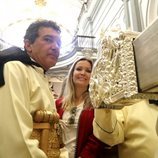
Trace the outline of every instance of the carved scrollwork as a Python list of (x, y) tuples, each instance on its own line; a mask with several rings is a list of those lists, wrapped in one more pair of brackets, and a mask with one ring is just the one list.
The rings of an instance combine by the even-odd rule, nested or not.
[[(108, 108), (118, 108), (122, 107), (122, 103), (127, 102), (124, 100), (117, 102), (121, 99), (127, 99), (134, 95), (138, 93), (136, 73), (134, 56), (133, 47), (132, 43), (134, 38), (138, 35), (138, 33), (132, 32), (127, 32), (117, 31), (112, 37), (109, 33), (109, 35), (105, 35), (101, 40), (101, 46), (100, 50), (101, 55), (100, 57), (96, 62), (93, 70), (92, 75), (90, 82), (90, 96), (93, 104), (95, 108), (105, 107)], [(133, 104), (133, 99), (132, 102)]]

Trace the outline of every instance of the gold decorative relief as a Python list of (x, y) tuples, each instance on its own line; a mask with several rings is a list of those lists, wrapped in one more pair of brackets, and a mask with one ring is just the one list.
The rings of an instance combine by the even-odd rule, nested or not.
[(46, 6), (46, 0), (35, 0), (35, 4), (38, 6), (42, 7)]
[[(116, 32), (111, 32), (111, 34), (106, 34), (103, 36), (102, 34), (101, 45), (99, 49), (100, 56), (96, 63), (95, 63), (90, 82), (90, 96), (93, 104), (95, 108), (100, 108), (104, 107), (109, 108), (120, 108), (127, 102), (126, 98), (128, 99), (132, 96), (138, 93), (137, 79), (136, 76), (135, 64), (133, 46), (132, 44), (133, 40), (138, 34), (139, 33), (133, 32), (114, 31)], [(133, 100), (129, 103), (133, 104), (134, 100)]]

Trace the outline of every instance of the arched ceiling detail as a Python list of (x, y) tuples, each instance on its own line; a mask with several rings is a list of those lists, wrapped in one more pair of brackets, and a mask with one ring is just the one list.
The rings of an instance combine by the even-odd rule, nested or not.
[(70, 43), (74, 34), (75, 34), (78, 22), (78, 18), (80, 14), (82, 6), (84, 2), (83, 0), (13, 0), (6, 0), (2, 2), (1, 1), (0, 8), (1, 12), (0, 17), (1, 21), (0, 30), (0, 39), (3, 39), (6, 43), (23, 47), (23, 37), (26, 29), (30, 23), (36, 19), (40, 19), (43, 18), (53, 20), (55, 21), (61, 26), (62, 30), (62, 36), (63, 48)]

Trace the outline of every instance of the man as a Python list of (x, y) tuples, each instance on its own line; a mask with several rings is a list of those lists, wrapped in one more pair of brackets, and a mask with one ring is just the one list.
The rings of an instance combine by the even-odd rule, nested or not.
[[(101, 46), (102, 50), (100, 59), (97, 61), (95, 69), (92, 74), (93, 78), (93, 83), (91, 88), (94, 87), (91, 91), (93, 95), (95, 105), (101, 109), (95, 109), (95, 115), (93, 123), (93, 130), (94, 134), (97, 138), (111, 146), (117, 145), (119, 158), (156, 158), (157, 153), (158, 149), (158, 107), (155, 100), (148, 100), (150, 94), (151, 99), (156, 97), (156, 93), (154, 97), (152, 96), (153, 92), (149, 87), (150, 93), (146, 92), (135, 95), (140, 88), (136, 83), (140, 78), (138, 74), (140, 73), (140, 69), (135, 74), (135, 64), (137, 53), (141, 53), (146, 56), (147, 60), (152, 61), (153, 57), (149, 58), (151, 52), (148, 48), (146, 51), (133, 52), (133, 39), (137, 38), (138, 33), (132, 32), (118, 32), (110, 32), (115, 34), (114, 38), (110, 34), (103, 39)], [(145, 77), (151, 69), (145, 69), (148, 71), (143, 71), (143, 81), (148, 80), (151, 76), (147, 78)], [(142, 67), (145, 62), (141, 59), (139, 54), (139, 63)], [(149, 84), (151, 82), (146, 82), (149, 86), (156, 84)], [(140, 43), (145, 39), (144, 35)], [(101, 65), (100, 62), (104, 63), (104, 67)], [(133, 99), (128, 96), (134, 95)], [(139, 49), (142, 45), (138, 44)], [(146, 37), (149, 37), (149, 32), (148, 33)], [(152, 65), (148, 64), (148, 68)], [(150, 28), (149, 31), (154, 30)], [(157, 28), (155, 26), (155, 31)], [(138, 68), (137, 64), (136, 68)], [(156, 89), (154, 85), (154, 89)], [(139, 40), (140, 42), (140, 35)]]
[[(51, 93), (45, 73), (49, 68), (55, 65), (58, 59), (61, 45), (60, 36), (61, 31), (59, 27), (55, 22), (46, 20), (41, 20), (33, 23), (29, 26), (24, 37), (24, 47), (25, 51), (23, 51), (18, 48), (14, 48), (8, 55), (6, 49), (6, 57), (2, 51), (2, 56), (0, 56), (0, 109), (0, 138), (1, 142), (0, 149), (0, 158), (47, 158), (46, 154), (38, 148), (38, 141), (34, 139), (30, 139), (32, 133), (33, 127), (32, 113), (39, 109), (44, 110), (48, 110), (53, 112), (57, 112), (54, 105), (54, 100)], [(8, 53), (10, 50), (8, 48)]]
[(154, 104), (149, 104), (148, 100), (143, 100), (131, 106), (126, 106), (120, 110), (100, 109), (96, 109), (95, 112), (95, 116), (93, 124), (94, 132), (94, 134), (97, 138), (111, 146), (118, 145), (118, 150), (119, 158), (157, 158), (158, 146), (158, 106)]

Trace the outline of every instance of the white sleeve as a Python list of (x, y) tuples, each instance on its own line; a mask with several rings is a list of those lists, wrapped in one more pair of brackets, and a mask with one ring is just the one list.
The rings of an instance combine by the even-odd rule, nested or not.
[[(123, 142), (124, 138), (124, 134), (123, 119), (122, 111), (121, 110), (117, 110), (101, 109), (95, 109), (95, 115), (93, 123), (93, 131), (95, 136), (102, 141), (107, 144), (111, 146), (118, 144), (122, 142)], [(116, 114), (117, 112), (117, 116)]]
[(26, 77), (26, 76), (22, 70), (23, 69), (15, 66), (17, 65), (13, 65), (5, 64), (4, 73), (5, 81), (5, 85), (1, 87), (0, 88), (0, 137), (1, 141), (0, 150), (0, 157), (3, 158), (47, 158), (46, 154), (41, 150), (38, 147), (38, 141), (36, 140), (30, 139), (30, 136), (32, 132), (33, 127), (33, 123), (32, 118), (30, 113), (29, 96), (29, 92), (28, 81)]

